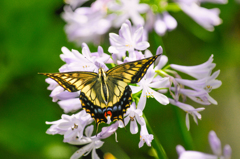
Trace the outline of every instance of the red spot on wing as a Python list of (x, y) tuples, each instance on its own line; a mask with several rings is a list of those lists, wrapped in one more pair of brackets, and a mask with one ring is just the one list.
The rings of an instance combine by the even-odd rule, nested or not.
[(109, 110), (104, 113), (105, 118), (107, 118), (107, 116), (113, 117), (112, 116), (112, 112)]

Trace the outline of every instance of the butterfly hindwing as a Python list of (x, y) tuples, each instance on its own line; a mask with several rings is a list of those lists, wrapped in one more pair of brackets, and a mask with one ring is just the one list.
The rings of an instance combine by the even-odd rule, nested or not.
[(88, 83), (96, 80), (97, 78), (97, 73), (91, 72), (68, 72), (64, 73), (39, 73), (45, 75), (51, 78), (57, 82), (62, 87), (70, 92), (75, 92), (80, 90), (85, 87), (86, 83)]
[(94, 118), (97, 124), (104, 122), (105, 123), (107, 122), (107, 118), (108, 114), (111, 118), (111, 121), (119, 120), (123, 120), (123, 117), (126, 112), (127, 108), (131, 107), (130, 106), (130, 103), (132, 99), (132, 93), (130, 87), (125, 82), (108, 77), (107, 83), (107, 87), (109, 91), (108, 103), (105, 103), (105, 102), (102, 95), (100, 90), (101, 88), (101, 84), (99, 81), (95, 81), (95, 82), (88, 85), (88, 84), (83, 88), (80, 94), (80, 100), (82, 104), (83, 109), (85, 109), (87, 113), (89, 113), (90, 114), (92, 118)]
[(119, 120), (123, 120), (123, 116), (126, 112), (127, 108), (129, 108), (132, 100), (132, 92), (130, 88), (127, 84), (127, 83), (123, 81), (117, 80), (111, 77), (108, 77), (107, 83), (109, 90), (109, 96), (108, 109), (111, 110), (112, 113), (111, 118), (112, 121)]
[(152, 63), (156, 60), (158, 56), (160, 56), (161, 55), (157, 55), (152, 57), (140, 60), (127, 63), (114, 67), (111, 69), (107, 71), (107, 76), (111, 76), (112, 77), (115, 79), (121, 80), (127, 83), (138, 83), (143, 77), (146, 73), (147, 70)]

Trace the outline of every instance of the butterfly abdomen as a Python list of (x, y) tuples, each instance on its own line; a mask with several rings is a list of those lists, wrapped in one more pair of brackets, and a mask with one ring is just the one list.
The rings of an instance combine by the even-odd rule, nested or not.
[(104, 70), (102, 69), (104, 68), (99, 68), (99, 70), (98, 77), (101, 84), (101, 88), (97, 88), (100, 89), (101, 89), (101, 95), (106, 104), (108, 103), (109, 99), (109, 88), (107, 86), (107, 78)]

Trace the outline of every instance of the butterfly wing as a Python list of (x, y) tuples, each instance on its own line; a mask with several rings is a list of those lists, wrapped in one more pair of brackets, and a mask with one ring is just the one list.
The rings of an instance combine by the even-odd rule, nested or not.
[(120, 120), (122, 120), (123, 122), (124, 112), (125, 114), (128, 107), (129, 109), (132, 99), (132, 92), (130, 88), (125, 81), (117, 80), (109, 76), (107, 81), (107, 85), (109, 89), (109, 97), (108, 108), (107, 112), (111, 111), (111, 121)]
[(152, 57), (140, 60), (127, 63), (120, 65), (117, 66), (107, 71), (107, 76), (110, 76), (115, 79), (121, 80), (127, 83), (138, 83), (143, 77), (146, 73), (146, 72), (149, 67), (160, 55), (157, 55)]
[(83, 107), (86, 111), (88, 113), (95, 119), (97, 125), (102, 122), (106, 123), (107, 121), (107, 116), (110, 116), (111, 121), (120, 120), (124, 121), (123, 120), (123, 116), (125, 112), (126, 114), (126, 109), (130, 107), (131, 97), (132, 93), (130, 88), (125, 81), (117, 80), (109, 76), (106, 82), (106, 86), (109, 92), (108, 95), (108, 102), (104, 101), (102, 92), (101, 91), (102, 84), (98, 80), (93, 83), (92, 82), (90, 87), (87, 90), (85, 85), (80, 94), (80, 99)]
[[(93, 82), (97, 80), (97, 73), (91, 72), (84, 72), (80, 71), (82, 72), (75, 72), (57, 73), (39, 73), (51, 78), (57, 82), (62, 87), (70, 92), (74, 92), (78, 91), (82, 89)], [(89, 87), (85, 88), (88, 89)]]
[(70, 92), (73, 92), (81, 90), (80, 97), (79, 97), (83, 108), (88, 113), (95, 119), (99, 119), (99, 122), (96, 123), (98, 123), (102, 121), (106, 122), (102, 112), (106, 105), (103, 99), (99, 88), (101, 87), (101, 83), (99, 82), (97, 73), (91, 72), (68, 72), (64, 73), (39, 73), (49, 77), (56, 81), (58, 84)]
[(131, 89), (128, 85), (128, 83), (135, 83), (139, 82), (146, 73), (147, 70), (152, 63), (156, 60), (159, 55), (155, 56), (141, 60), (123, 64), (115, 67), (107, 71), (106, 76), (107, 74), (107, 83), (109, 90), (109, 100), (107, 109), (106, 113), (111, 116), (111, 121), (118, 120), (122, 120), (123, 122), (123, 116), (126, 112), (127, 108), (129, 108), (132, 100), (132, 93)]

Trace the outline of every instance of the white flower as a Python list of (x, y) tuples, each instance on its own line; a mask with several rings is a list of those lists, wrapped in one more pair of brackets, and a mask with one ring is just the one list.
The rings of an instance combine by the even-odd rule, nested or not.
[(144, 50), (148, 48), (150, 46), (148, 42), (146, 41), (142, 41), (143, 33), (143, 27), (139, 27), (135, 30), (131, 25), (130, 21), (126, 21), (126, 22), (122, 24), (121, 28), (119, 31), (119, 35), (112, 33), (109, 34), (112, 47), (111, 45), (108, 50), (110, 53), (114, 53), (117, 54), (123, 52), (129, 51), (130, 53), (134, 51), (134, 49), (140, 50)]
[(91, 7), (85, 7), (77, 8), (77, 9), (73, 11), (70, 6), (65, 6), (64, 8), (64, 12), (62, 15), (62, 17), (67, 23), (65, 27), (65, 30), (67, 34), (69, 41), (74, 41), (79, 45), (84, 42), (90, 42), (92, 41), (96, 43), (96, 44), (100, 42), (101, 35), (105, 34), (110, 28), (111, 26), (112, 17), (110, 15), (106, 17), (106, 13)]
[(140, 13), (146, 13), (149, 8), (150, 7), (146, 4), (139, 4), (139, 0), (120, 0), (120, 5), (117, 5), (112, 8), (112, 10), (110, 7), (110, 10), (120, 12), (121, 14), (117, 16), (115, 20), (114, 21), (114, 25), (115, 27), (119, 27), (125, 20), (130, 19), (132, 20), (133, 24), (137, 26), (138, 25), (142, 25), (144, 24), (144, 20)]
[(206, 108), (199, 108), (195, 109), (195, 108), (187, 104), (179, 102), (179, 101), (176, 102), (175, 100), (171, 99), (169, 99), (170, 103), (180, 108), (186, 112), (186, 125), (188, 130), (190, 129), (189, 114), (192, 115), (193, 118), (196, 124), (198, 124), (197, 118), (200, 119), (201, 119), (201, 114), (199, 114), (199, 112), (204, 110)]
[(55, 102), (57, 102), (59, 100), (64, 100), (78, 97), (79, 95), (79, 93), (77, 92), (69, 92), (65, 90), (54, 81), (53, 79), (47, 78), (45, 81), (50, 84), (48, 88), (46, 89), (51, 90), (53, 91), (50, 93), (50, 97), (52, 97), (52, 101)]
[(65, 4), (66, 3), (73, 7), (73, 9), (74, 9), (79, 6), (88, 1), (89, 0), (65, 0)]
[(153, 67), (154, 66), (150, 66), (147, 72), (140, 82), (137, 84), (140, 86), (131, 86), (131, 88), (133, 92), (133, 94), (138, 92), (142, 90), (142, 93), (138, 104), (138, 108), (142, 110), (143, 110), (146, 104), (146, 98), (149, 97), (155, 98), (158, 102), (164, 105), (167, 105), (169, 102), (168, 98), (164, 95), (152, 89), (153, 88), (159, 89), (161, 88), (165, 88), (169, 85), (169, 81), (168, 77), (162, 78), (156, 77), (154, 80), (155, 73)]
[[(138, 128), (137, 121), (140, 125), (144, 125), (145, 123), (143, 116), (142, 118), (142, 114), (143, 114), (141, 109), (137, 108), (136, 109), (136, 104), (133, 102), (130, 107), (131, 108), (128, 108), (125, 116), (126, 116), (124, 120), (125, 125), (126, 125), (130, 122), (130, 131), (132, 134), (136, 134), (138, 132)], [(125, 126), (122, 124), (120, 124), (120, 128), (121, 127)]]
[(133, 51), (130, 55), (129, 53), (129, 57), (127, 57), (124, 59), (124, 63), (135, 61), (140, 60), (145, 58), (147, 57), (143, 55), (141, 51)]
[(197, 80), (188, 80), (177, 78), (175, 78), (176, 81), (181, 84), (185, 86), (187, 86), (194, 89), (194, 91), (187, 89), (181, 88), (178, 92), (187, 96), (191, 99), (201, 104), (207, 105), (211, 104), (211, 103), (216, 105), (217, 103), (209, 94), (212, 90), (220, 87), (222, 83), (221, 81), (215, 79), (219, 76), (220, 70), (219, 70), (215, 72), (210, 76)]
[(140, 140), (139, 144), (139, 148), (141, 148), (144, 144), (145, 142), (150, 148), (152, 140), (154, 139), (153, 135), (148, 133), (146, 126), (146, 124), (142, 125), (141, 125)]
[(189, 5), (193, 3), (199, 4), (209, 2), (210, 3), (225, 4), (229, 1), (226, 0), (177, 0), (177, 2), (187, 4)]
[(69, 98), (71, 99), (62, 100), (58, 102), (59, 106), (64, 110), (64, 113), (67, 113), (75, 111), (81, 108), (82, 108), (81, 102), (80, 102), (79, 98)]
[(110, 125), (111, 126), (105, 127), (103, 127), (100, 133), (97, 134), (96, 138), (99, 139), (103, 139), (107, 138), (113, 134), (114, 133), (115, 133), (119, 126), (119, 123), (122, 123), (118, 121), (116, 122), (115, 123)]
[(200, 25), (204, 28), (209, 31), (213, 31), (214, 30), (214, 26), (216, 26), (222, 23), (222, 21), (219, 17), (220, 10), (217, 8), (212, 9), (208, 9), (201, 7), (195, 3), (187, 4), (183, 3), (179, 3), (179, 5), (183, 11), (187, 14)]
[(180, 145), (177, 146), (176, 149), (178, 153), (179, 157), (179, 159), (230, 159), (232, 151), (230, 146), (229, 145), (225, 145), (224, 150), (223, 157), (222, 155), (221, 142), (214, 131), (210, 131), (209, 136), (209, 142), (211, 146), (212, 150), (214, 154), (215, 155), (203, 153), (202, 152), (194, 151), (187, 150), (187, 151)]
[(228, 2), (228, 0), (197, 0), (201, 3), (208, 2), (212, 3), (223, 4), (229, 3)]
[[(169, 65), (174, 69), (185, 73), (193, 77), (197, 78), (197, 80), (190, 80), (182, 79), (179, 75), (175, 78), (173, 79), (177, 85), (180, 84), (189, 87), (189, 88), (177, 88), (171, 88), (171, 90), (178, 94), (182, 94), (188, 97), (194, 101), (196, 102), (204, 105), (217, 104), (217, 100), (216, 102), (209, 94), (212, 90), (217, 88), (221, 86), (222, 82), (216, 79), (218, 76), (220, 72), (220, 70), (219, 70), (215, 72), (211, 75), (213, 69), (216, 65), (213, 61), (213, 56), (212, 54), (208, 61), (202, 64), (194, 66), (182, 66), (173, 64)], [(175, 99), (178, 100), (178, 98)], [(193, 89), (188, 89), (191, 88)]]
[(79, 113), (71, 115), (71, 116), (63, 114), (61, 119), (57, 121), (51, 122), (46, 122), (46, 124), (53, 124), (47, 131), (48, 134), (60, 134), (64, 135), (64, 142), (68, 142), (69, 141), (73, 139), (71, 138), (77, 138), (75, 137), (81, 138), (83, 135), (83, 131), (86, 125), (87, 125), (93, 122), (93, 120), (89, 114), (88, 114), (83, 110), (79, 112)]
[(176, 28), (177, 26), (177, 21), (167, 12), (163, 12), (162, 14), (158, 14), (156, 17), (156, 20), (154, 24), (154, 28), (157, 34), (160, 34), (158, 35), (162, 36), (167, 32), (165, 31), (170, 31)]
[(173, 64), (169, 65), (172, 66), (170, 67), (176, 70), (180, 71), (189, 75), (198, 79), (201, 79), (205, 77), (209, 77), (212, 71), (212, 70), (216, 65), (217, 64), (213, 63), (213, 55), (211, 55), (207, 62), (204, 63), (199, 65), (193, 66), (184, 66)]
[(85, 132), (86, 136), (82, 136), (84, 137), (78, 139), (74, 139), (68, 142), (69, 143), (75, 145), (82, 145), (87, 144), (87, 145), (81, 148), (74, 153), (71, 157), (71, 159), (77, 159), (81, 157), (82, 155), (86, 155), (90, 153), (92, 150), (92, 159), (99, 159), (99, 158), (95, 150), (99, 148), (105, 143), (100, 140), (108, 137), (114, 133), (115, 133), (119, 125), (118, 120), (117, 122), (108, 127), (103, 127), (101, 132), (94, 136), (91, 136), (93, 131), (93, 125), (90, 126), (86, 128)]
[(102, 48), (100, 45), (98, 48), (98, 52), (96, 53), (91, 53), (87, 44), (83, 43), (82, 46), (82, 54), (80, 54), (77, 50), (73, 50), (71, 51), (64, 47), (62, 49), (63, 54), (60, 55), (61, 58), (66, 64), (62, 66), (59, 70), (61, 72), (82, 71), (92, 71), (97, 72), (99, 67), (98, 63), (103, 64), (109, 60), (110, 56), (104, 53)]
[(93, 131), (93, 125), (87, 127), (85, 131), (86, 136), (84, 136), (81, 138), (70, 141), (68, 143), (75, 145), (81, 145), (88, 144), (86, 145), (75, 152), (71, 157), (71, 159), (77, 159), (84, 155), (85, 156), (89, 154), (92, 150), (92, 159), (100, 159), (97, 154), (96, 151), (96, 149), (100, 148), (104, 143), (102, 141), (95, 138), (96, 139), (92, 139), (91, 135)]

